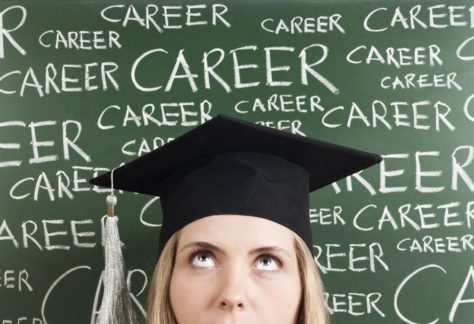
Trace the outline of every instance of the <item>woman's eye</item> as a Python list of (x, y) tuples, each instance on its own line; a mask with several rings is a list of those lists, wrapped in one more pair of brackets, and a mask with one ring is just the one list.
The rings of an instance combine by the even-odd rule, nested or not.
[(268, 271), (276, 271), (280, 269), (280, 263), (278, 259), (270, 255), (262, 255), (258, 260), (258, 266), (262, 266), (259, 268)]
[(214, 266), (214, 262), (211, 257), (209, 252), (205, 251), (199, 251), (195, 253), (194, 253), (191, 258), (191, 263), (193, 266), (200, 267), (212, 267)]

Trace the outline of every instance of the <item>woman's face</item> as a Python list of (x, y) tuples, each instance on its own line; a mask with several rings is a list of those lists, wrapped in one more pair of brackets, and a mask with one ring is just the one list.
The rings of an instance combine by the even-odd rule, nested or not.
[(289, 229), (277, 223), (258, 217), (235, 215), (217, 215), (203, 218), (189, 224), (183, 228), (178, 243), (175, 262), (170, 283), (170, 296), (172, 308), (179, 324), (292, 324), (296, 323), (302, 291), (292, 233)]

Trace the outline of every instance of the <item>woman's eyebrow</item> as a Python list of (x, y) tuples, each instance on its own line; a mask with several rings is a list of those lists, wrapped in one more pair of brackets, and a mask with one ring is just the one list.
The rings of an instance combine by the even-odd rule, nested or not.
[[(184, 245), (179, 251), (178, 253), (182, 252), (186, 249), (193, 247), (199, 247), (218, 252), (223, 253), (225, 253), (222, 249), (217, 246), (205, 241), (194, 241)], [(249, 254), (255, 254), (272, 252), (281, 253), (285, 254), (288, 258), (292, 259), (291, 255), (287, 250), (277, 246), (264, 246), (251, 250)]]

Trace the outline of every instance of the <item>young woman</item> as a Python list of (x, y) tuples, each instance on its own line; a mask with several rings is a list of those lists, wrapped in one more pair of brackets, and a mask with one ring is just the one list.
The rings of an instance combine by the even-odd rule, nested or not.
[[(115, 170), (114, 175), (115, 188), (130, 191), (160, 196), (163, 218), (158, 247), (159, 257), (150, 286), (148, 304), (148, 324), (327, 324), (328, 317), (324, 302), (323, 287), (312, 253), (312, 232), (309, 217), (309, 193), (315, 190), (381, 161), (381, 156), (280, 131), (230, 117), (219, 115), (167, 144)], [(111, 187), (111, 173), (90, 180), (92, 184)]]
[(237, 215), (217, 215), (200, 219), (186, 226), (174, 234), (165, 246), (154, 272), (149, 291), (147, 324), (202, 324), (206, 323), (285, 324), (324, 324), (329, 323), (323, 297), (323, 285), (310, 251), (302, 239), (292, 231), (277, 223), (262, 218)]

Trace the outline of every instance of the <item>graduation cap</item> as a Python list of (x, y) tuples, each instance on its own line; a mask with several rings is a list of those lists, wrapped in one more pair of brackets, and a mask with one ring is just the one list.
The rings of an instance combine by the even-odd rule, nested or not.
[[(208, 216), (220, 214), (232, 214), (256, 216), (271, 220), (287, 227), (302, 237), (312, 252), (312, 242), (309, 215), (309, 193), (377, 163), (383, 159), (378, 155), (278, 130), (221, 114), (180, 136), (165, 145), (114, 170), (113, 180), (115, 189), (159, 196), (163, 213), (163, 218), (158, 251), (161, 251), (167, 241), (177, 230), (198, 219)], [(91, 184), (111, 188), (111, 174), (109, 172), (90, 180)]]
[[(301, 237), (312, 251), (312, 236), (309, 214), (309, 193), (381, 161), (381, 156), (363, 151), (281, 131), (224, 115), (219, 115), (161, 147), (122, 166), (90, 180), (90, 184), (128, 191), (159, 196), (163, 215), (158, 251), (160, 253), (171, 236), (177, 231), (193, 221), (212, 215), (245, 215), (264, 218), (285, 226)], [(116, 217), (112, 212), (117, 199), (112, 194), (107, 199), (109, 220), (105, 233), (105, 254), (104, 295), (98, 318), (98, 323), (135, 323), (123, 272), (123, 257), (121, 253)]]

